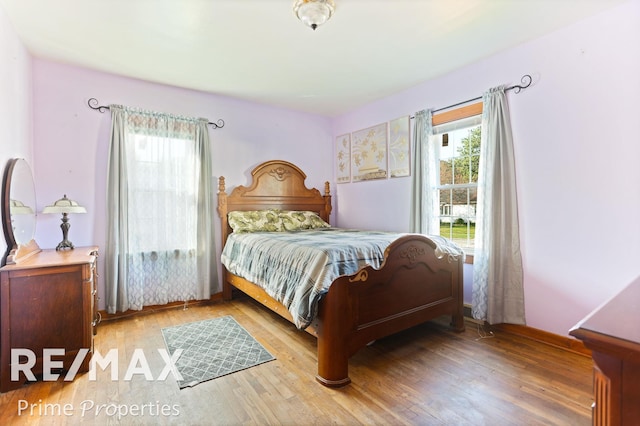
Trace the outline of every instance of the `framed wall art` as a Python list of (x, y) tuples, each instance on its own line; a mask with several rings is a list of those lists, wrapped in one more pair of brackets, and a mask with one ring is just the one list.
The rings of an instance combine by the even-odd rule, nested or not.
[(336, 183), (349, 183), (351, 180), (350, 172), (351, 162), (351, 134), (346, 134), (336, 137)]
[(387, 154), (388, 132), (387, 122), (375, 126), (352, 133), (351, 170), (352, 182), (387, 178)]
[(410, 175), (410, 133), (409, 115), (390, 121), (389, 126), (389, 171), (391, 177), (404, 177)]

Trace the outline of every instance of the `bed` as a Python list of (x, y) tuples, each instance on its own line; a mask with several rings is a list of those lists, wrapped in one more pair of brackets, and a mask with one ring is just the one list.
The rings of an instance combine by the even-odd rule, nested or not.
[[(317, 337), (317, 381), (328, 387), (339, 387), (349, 384), (348, 359), (368, 343), (441, 316), (450, 316), (452, 328), (457, 331), (464, 331), (462, 272), (464, 257), (443, 249), (437, 238), (416, 234), (401, 234), (386, 247), (383, 254), (384, 258), (379, 267), (365, 266), (352, 274), (339, 276), (332, 281), (327, 291), (321, 295), (314, 316), (303, 329)], [(221, 222), (223, 248), (233, 231), (228, 219), (231, 212), (258, 212), (268, 210), (291, 212), (313, 212), (329, 225), (332, 208), (329, 182), (325, 183), (324, 191), (306, 187), (304, 172), (292, 163), (280, 160), (271, 160), (256, 166), (251, 173), (250, 186), (237, 185), (230, 193), (226, 192), (225, 177), (219, 177), (218, 194), (218, 211)], [(295, 324), (294, 316), (285, 305), (271, 296), (260, 286), (230, 271), (223, 265), (223, 299), (231, 300), (234, 287)]]

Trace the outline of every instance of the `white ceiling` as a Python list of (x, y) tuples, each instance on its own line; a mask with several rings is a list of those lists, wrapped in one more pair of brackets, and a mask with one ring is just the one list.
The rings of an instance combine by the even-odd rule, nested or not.
[(126, 76), (334, 117), (375, 100), (400, 91), (544, 34), (620, 3), (625, 0), (335, 0), (336, 10), (332, 19), (314, 32), (295, 18), (292, 11), (293, 0), (0, 0), (0, 5), (5, 11), (23, 43), (34, 56)]

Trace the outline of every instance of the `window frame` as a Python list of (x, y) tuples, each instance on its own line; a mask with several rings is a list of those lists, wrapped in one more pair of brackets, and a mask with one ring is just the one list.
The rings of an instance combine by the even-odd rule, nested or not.
[[(148, 154), (140, 149), (140, 144), (152, 144), (157, 143), (156, 139), (161, 140), (161, 144), (176, 144), (195, 145), (191, 151), (177, 146), (177, 149), (182, 149), (182, 158), (188, 160), (199, 161), (195, 147), (196, 140), (178, 136), (166, 136), (148, 135), (147, 132), (131, 130), (126, 141), (131, 145), (127, 147), (127, 167), (140, 169), (141, 165), (154, 176), (158, 173), (152, 165), (164, 164), (171, 159), (176, 159), (175, 152), (158, 154), (152, 150)], [(148, 226), (140, 226), (139, 222), (148, 221), (152, 223), (163, 222), (167, 224), (167, 220), (159, 220), (155, 215), (145, 219), (133, 214), (134, 217), (129, 216), (129, 220), (136, 225), (132, 228), (137, 231), (147, 231), (144, 233), (130, 236), (138, 241), (136, 252), (169, 252), (177, 249), (186, 250), (194, 249), (197, 245), (197, 238), (188, 236), (177, 232), (173, 233), (174, 242), (164, 241), (164, 246), (154, 239), (145, 237), (149, 232), (153, 233), (159, 230)], [(131, 176), (127, 184), (128, 189), (129, 203), (140, 203), (145, 193), (151, 194), (149, 200), (166, 199), (166, 193), (171, 196), (172, 203), (180, 201), (196, 210), (198, 205), (197, 198), (198, 187), (189, 187), (186, 192), (181, 190), (182, 198), (176, 196), (176, 191), (171, 188), (158, 186), (149, 187), (141, 185), (139, 181)], [(186, 180), (195, 182), (193, 175)], [(149, 137), (154, 140), (148, 141), (143, 140)], [(144, 243), (140, 243), (140, 240), (148, 240)], [(145, 158), (145, 154), (150, 156)], [(175, 145), (172, 149), (176, 149)]]
[[(483, 102), (482, 101), (448, 110), (442, 112), (436, 113), (432, 115), (432, 125), (433, 127), (444, 124), (468, 118), (482, 114), (483, 110)], [(473, 254), (466, 253), (465, 263), (473, 264)]]

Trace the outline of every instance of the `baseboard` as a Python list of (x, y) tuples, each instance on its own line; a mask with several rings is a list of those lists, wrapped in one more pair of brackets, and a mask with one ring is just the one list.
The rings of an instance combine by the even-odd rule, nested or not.
[(463, 313), (466, 321), (479, 324), (484, 325), (484, 321), (478, 320), (474, 318), (473, 318), (471, 310), (471, 305), (465, 304), (463, 308)]
[[(496, 324), (492, 325), (486, 325), (489, 329), (497, 330), (521, 336), (526, 338), (571, 352), (590, 357), (592, 352), (584, 345), (582, 341), (566, 336), (559, 335), (542, 330), (523, 325), (505, 324)], [(470, 305), (464, 305), (464, 311), (465, 319), (474, 323), (485, 324), (484, 322), (472, 318)]]
[[(471, 314), (471, 305), (464, 305), (464, 312), (465, 320), (469, 322), (485, 325), (490, 328), (517, 335), (585, 356), (591, 356), (591, 351), (585, 347), (582, 341), (526, 326), (509, 324), (501, 324), (487, 325), (482, 321), (474, 319)], [(175, 302), (164, 305), (147, 306), (140, 310), (132, 310), (110, 314), (103, 310), (99, 311), (101, 317), (101, 321), (117, 320), (164, 310), (183, 308), (206, 305), (222, 300), (222, 293), (217, 293), (207, 300), (203, 300), (186, 302)]]
[(161, 305), (144, 306), (142, 310), (130, 310), (123, 312), (118, 312), (114, 314), (110, 314), (103, 310), (98, 311), (101, 319), (101, 322), (128, 318), (160, 311), (181, 308), (185, 309), (189, 307), (207, 305), (222, 300), (222, 293), (213, 294), (208, 300), (198, 300), (185, 302), (179, 301)]

